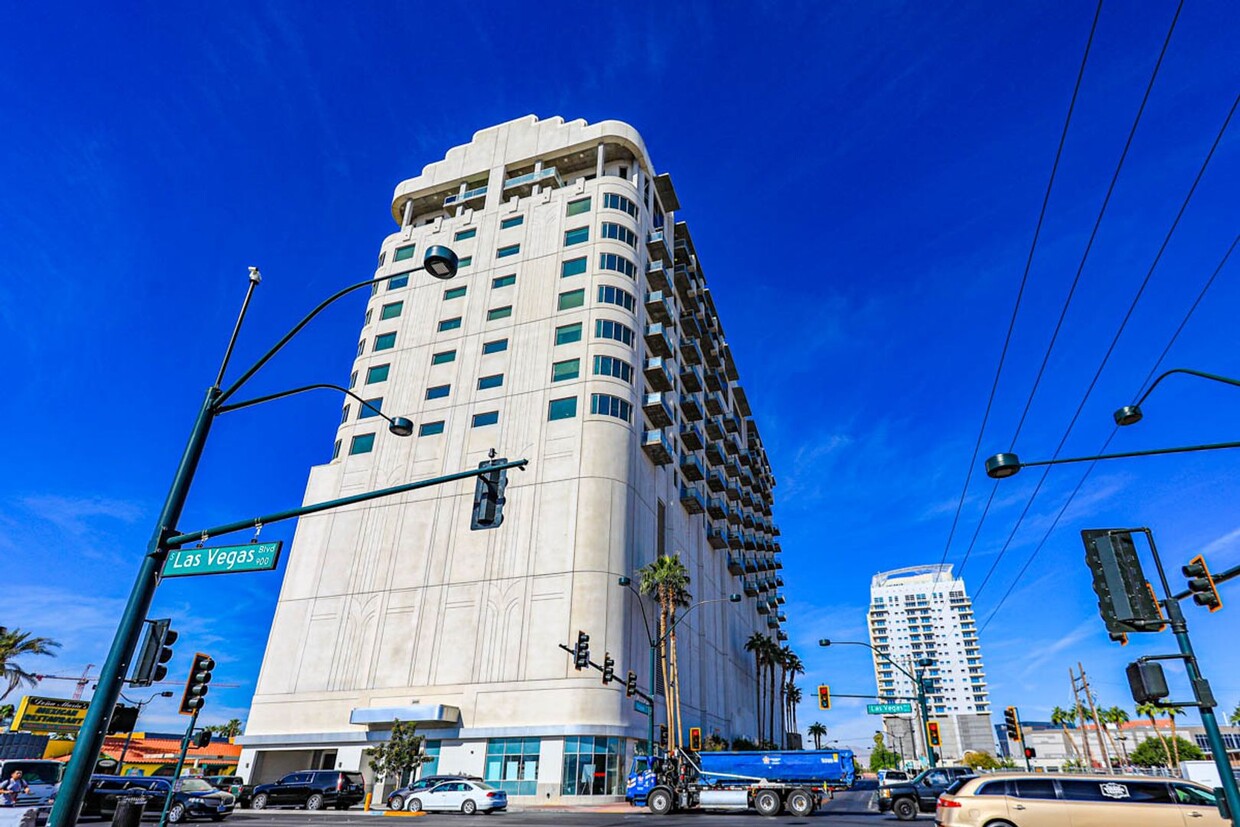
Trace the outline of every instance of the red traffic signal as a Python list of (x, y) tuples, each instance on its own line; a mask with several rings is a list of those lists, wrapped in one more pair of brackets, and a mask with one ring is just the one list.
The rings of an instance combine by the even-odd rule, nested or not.
[(830, 690), (828, 685), (820, 685), (818, 688), (818, 700), (820, 709), (827, 710), (831, 708)]
[(939, 725), (937, 722), (929, 722), (927, 726), (929, 735), (929, 742), (932, 747), (941, 747), (941, 741)]
[(701, 751), (701, 728), (697, 727), (691, 727), (689, 730), (689, 749), (696, 752)]
[(1024, 751), (1024, 755), (1026, 759), (1032, 759), (1036, 757), (1036, 750), (1031, 747), (1026, 747)]

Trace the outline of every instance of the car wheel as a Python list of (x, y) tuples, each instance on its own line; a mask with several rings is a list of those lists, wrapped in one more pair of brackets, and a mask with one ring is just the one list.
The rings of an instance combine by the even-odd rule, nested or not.
[(175, 824), (179, 823), (185, 820), (186, 814), (186, 808), (184, 804), (177, 802), (172, 805), (168, 812), (168, 822)]
[(252, 809), (258, 810), (262, 810), (266, 808), (268, 804), (268, 797), (266, 793), (260, 793), (253, 796), (250, 802)]
[(906, 798), (901, 798), (893, 802), (892, 809), (897, 818), (904, 821), (913, 820), (917, 815), (918, 809), (916, 804), (913, 800)]
[(791, 791), (788, 795), (786, 801), (786, 805), (790, 813), (798, 817), (805, 817), (811, 814), (814, 808), (814, 800), (808, 791), (799, 788)]
[(651, 791), (647, 797), (647, 805), (651, 812), (660, 815), (665, 815), (671, 812), (674, 804), (674, 800), (670, 790), (662, 787), (658, 787)]
[(754, 807), (758, 813), (764, 816), (775, 816), (779, 814), (782, 802), (778, 793), (773, 790), (768, 789), (758, 790), (754, 797)]
[(314, 793), (308, 797), (305, 803), (305, 808), (308, 810), (316, 811), (324, 809), (324, 798), (322, 794)]
[(412, 812), (418, 812), (422, 811), (422, 804), (420, 800), (421, 799), (413, 798), (408, 801), (407, 809)]
[(468, 799), (463, 802), (461, 810), (463, 814), (472, 815), (476, 813), (477, 809), (477, 804), (472, 800)]
[(394, 795), (389, 799), (388, 804), (389, 809), (396, 811), (401, 811), (404, 807), (404, 800), (402, 796), (398, 795)]

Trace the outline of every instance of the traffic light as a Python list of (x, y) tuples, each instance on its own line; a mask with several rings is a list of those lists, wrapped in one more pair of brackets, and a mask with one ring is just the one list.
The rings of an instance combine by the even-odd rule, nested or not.
[(170, 619), (147, 620), (148, 626), (142, 649), (130, 684), (136, 687), (145, 687), (166, 679), (168, 669), (165, 665), (173, 656), (172, 646), (178, 638), (178, 634), (170, 628)]
[(696, 752), (701, 752), (701, 727), (691, 727), (689, 730), (689, 749)]
[(614, 680), (614, 660), (609, 653), (605, 653), (603, 668), (602, 682), (605, 685)]
[(1221, 600), (1212, 576), (1202, 555), (1198, 555), (1191, 560), (1189, 564), (1182, 567), (1182, 573), (1188, 580), (1188, 586), (1193, 595), (1193, 600), (1198, 606), (1207, 606), (1212, 613), (1222, 608)]
[(118, 703), (114, 708), (106, 733), (110, 735), (120, 733), (131, 733), (135, 728), (140, 708), (136, 706), (126, 706)]
[(1008, 739), (1019, 743), (1022, 739), (1017, 708), (1013, 706), (1010, 706), (1005, 709), (1004, 715), (1005, 721), (1005, 727)]
[(200, 749), (205, 748), (212, 742), (212, 731), (208, 729), (204, 728), (196, 733), (193, 740), (193, 746)]
[(574, 650), (574, 668), (579, 671), (589, 666), (589, 635), (583, 631), (579, 631), (577, 641)]
[(1169, 696), (1169, 688), (1161, 665), (1153, 661), (1139, 661), (1131, 662), (1126, 668), (1126, 673), (1132, 696), (1137, 704), (1155, 703)]
[(634, 670), (629, 670), (627, 674), (626, 683), (626, 697), (632, 697), (637, 694), (638, 690), (637, 685), (637, 675)]
[(1026, 759), (1032, 759), (1036, 757), (1036, 750), (1031, 747), (1026, 747), (1024, 750), (1024, 755)]
[(1120, 633), (1163, 631), (1165, 619), (1144, 574), (1131, 532), (1098, 529), (1081, 531), (1086, 553), (1085, 559), (1093, 578), (1093, 588), (1097, 596), (1100, 613), (1109, 632)]
[[(493, 529), (502, 524), (507, 480), (507, 468), (487, 472), (477, 476), (471, 522), (471, 530)], [(493, 458), (479, 463), (479, 469), (507, 463), (507, 458)]]
[(659, 732), (659, 746), (666, 750), (668, 746), (668, 727), (665, 725), (660, 725)]
[(941, 747), (941, 741), (939, 725), (938, 723), (932, 721), (927, 724), (929, 741), (930, 746), (935, 747)]
[(820, 709), (827, 710), (831, 708), (830, 690), (828, 685), (819, 685), (818, 690), (818, 700)]
[(194, 714), (201, 710), (205, 700), (215, 663), (211, 657), (202, 653), (196, 653), (191, 668), (179, 709), (180, 714)]

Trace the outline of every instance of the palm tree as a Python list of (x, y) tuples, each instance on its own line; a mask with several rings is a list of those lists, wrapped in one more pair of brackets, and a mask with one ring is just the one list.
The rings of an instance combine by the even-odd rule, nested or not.
[(807, 730), (808, 734), (813, 738), (816, 750), (821, 749), (821, 741), (827, 734), (827, 728), (819, 722), (815, 722), (810, 725)]
[(1068, 730), (1067, 723), (1075, 721), (1075, 715), (1074, 711), (1055, 706), (1052, 711), (1050, 720), (1052, 724), (1061, 726), (1066, 740), (1067, 740), (1074, 754), (1078, 754), (1078, 750), (1074, 740)]
[(62, 645), (50, 638), (32, 637), (30, 633), (17, 628), (10, 629), (0, 625), (0, 682), (7, 682), (8, 686), (0, 696), (0, 700), (6, 697), (18, 686), (22, 684), (32, 687), (37, 686), (38, 680), (34, 674), (28, 672), (12, 661), (24, 655), (44, 655), (55, 656), (51, 649), (58, 648)]
[(669, 734), (668, 751), (675, 751), (679, 742), (679, 712), (676, 682), (676, 639), (673, 627), (677, 606), (688, 605), (689, 595), (687, 588), (689, 578), (686, 568), (677, 556), (663, 555), (637, 571), (639, 579), (639, 590), (642, 594), (654, 596), (659, 607), (658, 626), (658, 640), (667, 640), (661, 648), (662, 669), (666, 694), (665, 703)]
[(1182, 706), (1167, 706), (1162, 708), (1163, 714), (1170, 720), (1171, 728), (1171, 736), (1170, 740), (1173, 747), (1174, 759), (1174, 766), (1178, 767), (1180, 762), (1179, 755), (1178, 741), (1175, 718), (1180, 715), (1186, 714)]
[(1230, 713), (1228, 720), (1231, 725), (1240, 725), (1240, 704), (1237, 704), (1236, 708)]
[(1148, 718), (1157, 735), (1163, 743), (1164, 751), (1169, 767), (1171, 764), (1171, 749), (1165, 736), (1158, 730), (1155, 716), (1162, 714), (1162, 708), (1151, 703), (1137, 705), (1136, 710), (1137, 714)]
[(768, 730), (767, 741), (773, 749), (776, 745), (775, 734), (775, 712), (776, 678), (775, 674), (780, 654), (780, 648), (776, 641), (768, 637), (765, 646), (765, 660), (768, 671), (768, 716), (767, 720)]
[(229, 739), (241, 734), (243, 730), (243, 723), (238, 719), (234, 718), (229, 720), (226, 724), (216, 725), (205, 727), (207, 729), (224, 738)]
[(745, 650), (753, 653), (755, 660), (756, 712), (757, 735), (756, 740), (760, 744), (762, 740), (763, 726), (763, 710), (762, 695), (763, 681), (764, 649), (765, 644), (768, 639), (760, 633), (754, 632), (745, 643)]
[(791, 722), (790, 731), (796, 732), (800, 729), (797, 725), (797, 710), (796, 705), (800, 703), (802, 696), (800, 689), (795, 686), (796, 675), (805, 673), (804, 664), (796, 654), (789, 649), (787, 668), (788, 681), (787, 686), (787, 691), (789, 718)]
[(780, 669), (779, 689), (780, 701), (780, 743), (782, 748), (786, 748), (786, 743), (788, 727), (788, 703), (787, 698), (788, 674), (792, 659), (796, 656), (790, 647), (785, 645), (777, 650), (775, 654), (775, 663)]
[(800, 687), (796, 686), (790, 681), (788, 685), (787, 694), (788, 708), (789, 706), (791, 725), (791, 731), (795, 732), (799, 730), (797, 723), (797, 708), (803, 697), (802, 691)]
[[(1099, 715), (1102, 719), (1104, 723), (1116, 725), (1117, 733), (1124, 723), (1128, 722), (1131, 718), (1123, 708), (1116, 706), (1111, 707), (1100, 711)], [(1119, 740), (1123, 763), (1128, 764), (1128, 757), (1126, 751), (1123, 747), (1123, 742), (1124, 736), (1120, 733)], [(1112, 739), (1112, 746), (1116, 744)]]

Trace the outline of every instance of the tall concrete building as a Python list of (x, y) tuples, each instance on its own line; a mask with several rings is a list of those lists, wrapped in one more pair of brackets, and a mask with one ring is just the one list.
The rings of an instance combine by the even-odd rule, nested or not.
[[(778, 531), (771, 521), (772, 471), (670, 178), (657, 173), (639, 134), (627, 124), (528, 117), (483, 130), (397, 187), (390, 206), (396, 229), (379, 246), (376, 277), (394, 276), (372, 291), (358, 339), (350, 386), (384, 413), (412, 418), (417, 430), (407, 439), (388, 433), (381, 419), (355, 401), (345, 402), (330, 461), (311, 470), (304, 500), (313, 502), (476, 467), (493, 447), (501, 457), (530, 459), (528, 470), (510, 472), (502, 527), (470, 532), (473, 479), (301, 519), (297, 528), (245, 733), (240, 772), (255, 782), (311, 767), (370, 771), (364, 750), (387, 738), (395, 720), (416, 722), (433, 759), (422, 771), (476, 773), (518, 797), (621, 794), (627, 759), (647, 736), (647, 719), (625, 695), (624, 674), (631, 668), (648, 687), (650, 651), (642, 608), (654, 624), (655, 606), (617, 583), (662, 553), (679, 555), (691, 574), (692, 608), (678, 630), (683, 722), (729, 738), (756, 735), (752, 658), (743, 645), (755, 631), (784, 640)], [(596, 670), (576, 671), (560, 643), (572, 645), (579, 631), (587, 632), (594, 661), (612, 655), (620, 679), (604, 687)], [(459, 274), (446, 282), (413, 271), (431, 245), (447, 245), (461, 257)]]
[[(962, 579), (953, 576), (950, 564), (910, 567), (878, 574), (872, 578), (869, 629), (878, 695), (882, 701), (899, 702), (916, 696), (916, 685), (892, 663), (915, 675), (919, 659), (934, 662), (923, 670), (933, 687), (927, 699), (930, 720), (939, 723), (942, 744), (938, 751), (944, 761), (958, 761), (967, 750), (992, 752), (995, 748), (987, 686), (973, 609)], [(892, 744), (902, 744), (906, 757), (926, 754), (921, 724), (914, 701), (912, 715), (884, 716), (884, 724)]]

